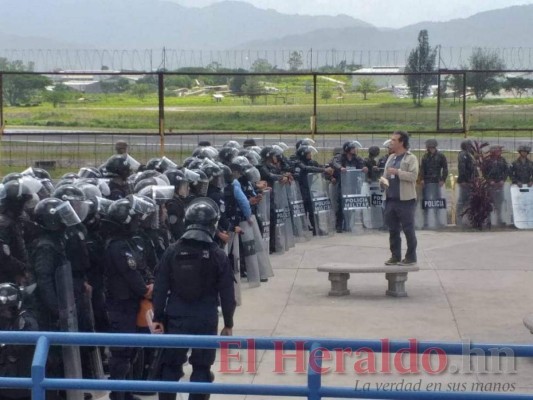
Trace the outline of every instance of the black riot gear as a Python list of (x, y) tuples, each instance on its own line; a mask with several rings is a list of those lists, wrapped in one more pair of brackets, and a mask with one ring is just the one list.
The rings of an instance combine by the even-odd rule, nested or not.
[(230, 147), (223, 147), (219, 152), (218, 157), (219, 161), (225, 164), (225, 165), (229, 165), (230, 164), (232, 159), (238, 155), (238, 151), (236, 148)]
[(185, 219), (186, 231), (182, 238), (193, 239), (206, 242), (212, 242), (213, 236), (215, 235), (219, 219), (220, 219), (220, 210), (216, 203), (211, 198), (199, 198), (192, 201), (185, 211)]
[(148, 170), (156, 170), (157, 167), (161, 161), (161, 158), (151, 158), (147, 163), (145, 167), (147, 171)]

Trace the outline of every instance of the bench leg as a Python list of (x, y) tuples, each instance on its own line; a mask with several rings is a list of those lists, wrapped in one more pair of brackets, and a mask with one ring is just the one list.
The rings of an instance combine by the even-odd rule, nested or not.
[(405, 290), (405, 282), (407, 279), (408, 272), (403, 272), (401, 273), (386, 273), (385, 276), (388, 281), (388, 290), (386, 291), (386, 295), (394, 297), (407, 297), (407, 293)]
[(349, 295), (350, 291), (347, 288), (347, 282), (350, 277), (350, 273), (335, 273), (329, 272), (329, 279), (331, 283), (331, 289), (328, 296), (342, 296)]

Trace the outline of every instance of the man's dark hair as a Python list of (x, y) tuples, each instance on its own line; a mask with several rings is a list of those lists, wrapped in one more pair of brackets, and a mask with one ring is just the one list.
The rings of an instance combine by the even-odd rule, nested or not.
[(199, 141), (198, 144), (198, 146), (202, 147), (206, 147), (211, 146), (211, 143), (208, 141)]
[(393, 134), (399, 136), (399, 142), (403, 144), (403, 146), (405, 149), (409, 149), (409, 133), (405, 131), (394, 131)]

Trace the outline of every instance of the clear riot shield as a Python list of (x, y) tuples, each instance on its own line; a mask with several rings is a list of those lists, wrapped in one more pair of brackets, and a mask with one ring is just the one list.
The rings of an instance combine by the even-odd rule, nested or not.
[(366, 179), (366, 174), (361, 170), (349, 168), (341, 172), (341, 204), (343, 215), (343, 230), (347, 232), (358, 233), (362, 232), (362, 211), (370, 208), (370, 202), (369, 195), (367, 191), (368, 186), (365, 187)]
[(384, 227), (383, 199), (384, 191), (378, 181), (383, 174), (384, 170), (382, 167), (378, 172), (373, 172), (376, 179), (368, 184), (368, 189), (370, 204), (370, 208), (363, 210), (363, 224), (365, 228), (372, 229), (380, 229)]
[(519, 229), (533, 229), (533, 188), (526, 185), (520, 187), (516, 185), (512, 185), (510, 189), (510, 193), (513, 211), (513, 222), (515, 227)]
[(439, 183), (425, 183), (422, 189), (422, 197), (419, 203), (422, 209), (422, 229), (439, 229), (447, 225), (447, 200), (444, 195), (444, 191)]
[(275, 208), (274, 207), (275, 215), (275, 225), (274, 230), (275, 236), (274, 240), (275, 246), (275, 252), (281, 254), (288, 250), (287, 242), (286, 213), (288, 206), (287, 198), (285, 190), (279, 182), (275, 182), (273, 189), (273, 197)]
[(269, 250), (270, 236), (270, 209), (272, 189), (268, 188), (263, 191), (262, 195), (262, 199), (257, 205), (257, 215), (261, 225), (260, 228), (264, 245), (264, 249)]
[(237, 306), (241, 306), (242, 302), (241, 290), (240, 263), (239, 235), (234, 232), (230, 232), (230, 237), (228, 242), (226, 246), (226, 253), (230, 259), (233, 268), (235, 287), (235, 298)]
[[(59, 311), (59, 323), (61, 331), (68, 332), (78, 332), (78, 327), (77, 314), (73, 286), (71, 265), (68, 262), (57, 268), (55, 273), (56, 291), (58, 299)], [(82, 372), (80, 350), (78, 346), (62, 346), (64, 370), (64, 374), (66, 378), (82, 379)], [(79, 391), (67, 391), (67, 400), (83, 400), (83, 392)]]
[(261, 233), (257, 220), (253, 215), (252, 220), (253, 224), (252, 227), (254, 236), (255, 244), (255, 248), (259, 266), (259, 274), (261, 280), (270, 278), (274, 276), (273, 270), (270, 262), (269, 255), (269, 244), (264, 242)]
[(287, 194), (290, 207), (290, 219), (292, 222), (293, 233), (295, 242), (303, 242), (308, 240), (312, 237), (312, 232), (309, 228), (310, 224), (306, 214), (304, 204), (298, 183), (293, 181), (290, 185), (286, 185)]
[(242, 249), (240, 256), (244, 258), (244, 262), (246, 266), (246, 271), (249, 287), (258, 287), (260, 284), (259, 263), (257, 253), (253, 227), (246, 221), (242, 221), (239, 225), (242, 230), (241, 234), (239, 236), (241, 241)]
[(276, 186), (277, 184), (279, 189), (282, 193), (281, 197), (282, 196), (281, 200), (282, 202), (282, 206), (284, 210), (285, 228), (285, 232), (286, 248), (287, 250), (295, 246), (295, 239), (293, 230), (293, 226), (291, 221), (290, 200), (287, 191), (287, 185), (283, 185), (276, 181), (274, 191), (276, 191)]
[(316, 232), (317, 236), (327, 236), (335, 234), (335, 215), (332, 208), (332, 204), (328, 195), (329, 194), (328, 185), (322, 174), (318, 173), (308, 174), (308, 181), (310, 190), (312, 205), (312, 209), (315, 222)]
[(491, 187), (490, 191), (493, 202), (494, 209), (490, 217), (491, 225), (496, 227), (499, 226), (504, 226), (512, 223), (512, 210), (511, 195), (510, 186), (508, 182), (500, 186), (495, 185)]
[(466, 227), (471, 226), (467, 216), (463, 214), (469, 206), (470, 197), (471, 189), (470, 185), (466, 184), (457, 184), (456, 189), (456, 210), (455, 215), (456, 219), (455, 222), (458, 227)]

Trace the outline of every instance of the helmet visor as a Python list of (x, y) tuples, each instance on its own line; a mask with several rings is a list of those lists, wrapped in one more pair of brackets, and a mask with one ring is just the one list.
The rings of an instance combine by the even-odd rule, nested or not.
[(67, 226), (71, 226), (76, 225), (81, 223), (82, 221), (77, 213), (73, 207), (68, 201), (65, 201), (55, 209), (55, 213), (57, 213), (63, 223)]
[(183, 180), (179, 182), (177, 188), (176, 186), (178, 196), (182, 198), (185, 198), (189, 196), (190, 191), (189, 182), (185, 180)]
[(37, 193), (42, 189), (43, 185), (40, 180), (37, 179), (31, 176), (24, 176), (18, 181), (20, 182), (19, 191), (19, 195), (27, 194), (30, 195)]
[(90, 210), (91, 202), (86, 200), (71, 200), (67, 201), (69, 202), (81, 221), (84, 221), (88, 215)]
[(156, 169), (165, 171), (168, 169), (175, 169), (179, 166), (171, 160), (165, 156), (164, 156), (158, 164), (156, 168)]
[(21, 175), (28, 176), (36, 177), (35, 173), (32, 167), (28, 167), (26, 170), (22, 171)]
[(136, 213), (144, 217), (156, 211), (156, 203), (149, 198), (145, 196), (137, 195), (132, 195), (130, 199), (131, 205), (132, 210)]
[(129, 165), (130, 169), (132, 172), (136, 172), (140, 166), (140, 163), (128, 154), (126, 158), (126, 164)]
[(102, 197), (97, 197), (96, 202), (97, 200), (97, 210), (99, 214), (104, 215), (108, 215), (108, 210), (113, 201)]
[(174, 186), (158, 186), (152, 185), (142, 189), (137, 195), (145, 196), (159, 203), (163, 203), (173, 198), (174, 192)]

